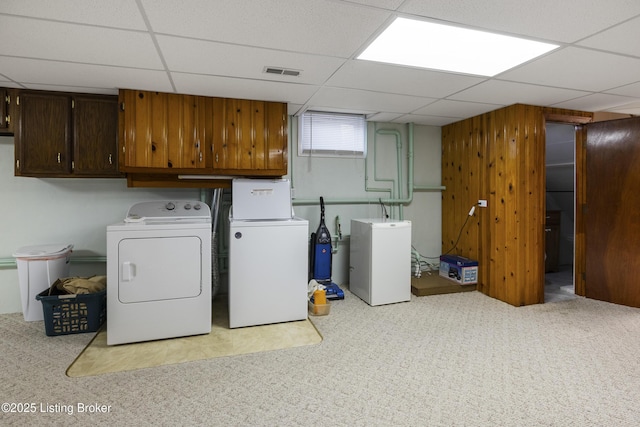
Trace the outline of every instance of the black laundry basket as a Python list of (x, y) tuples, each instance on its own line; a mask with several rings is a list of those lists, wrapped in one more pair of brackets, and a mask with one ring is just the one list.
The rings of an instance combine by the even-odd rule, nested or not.
[(90, 332), (96, 332), (102, 325), (106, 318), (106, 290), (94, 293), (65, 295), (49, 295), (49, 289), (47, 289), (36, 296), (37, 300), (41, 301), (43, 309), (45, 325), (45, 331), (47, 336), (54, 336)]

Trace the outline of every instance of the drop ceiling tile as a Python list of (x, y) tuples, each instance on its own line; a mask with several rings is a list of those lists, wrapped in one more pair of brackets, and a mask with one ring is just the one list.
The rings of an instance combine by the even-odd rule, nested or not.
[(290, 103), (289, 102), (287, 106), (288, 112), (288, 114), (294, 116), (292, 115), (297, 115), (303, 106), (302, 104)]
[(404, 0), (344, 0), (340, 0), (342, 1), (361, 4), (366, 6), (380, 8), (390, 10), (395, 10), (402, 4)]
[(636, 82), (640, 73), (640, 59), (580, 48), (569, 47), (551, 53), (548, 55), (517, 68), (499, 75), (500, 80), (507, 80), (587, 91), (598, 92)]
[(408, 113), (434, 101), (434, 99), (404, 95), (390, 94), (353, 89), (340, 89), (328, 87), (323, 87), (309, 100), (308, 105), (310, 109), (317, 107), (332, 107), (353, 110), (394, 113)]
[(620, 113), (633, 115), (640, 116), (640, 102), (634, 102), (627, 104), (618, 106), (613, 108), (610, 108), (608, 111)]
[(456, 74), (438, 72), (422, 69), (398, 66), (359, 60), (351, 60), (338, 70), (327, 82), (327, 86), (360, 89), (399, 94), (419, 96), (434, 98), (441, 98), (486, 80), (482, 78)]
[(550, 41), (574, 42), (625, 20), (640, 13), (640, 2), (633, 0), (602, 1), (598, 0), (542, 0), (532, 1), (490, 0), (479, 1), (475, 0), (431, 0), (427, 2), (423, 0), (409, 0), (398, 9), (404, 12), (475, 27), (539, 38)]
[(111, 88), (82, 87), (74, 86), (52, 85), (48, 84), (25, 84), (24, 86), (28, 89), (36, 90), (55, 91), (69, 92), (86, 93), (94, 94), (111, 95), (118, 95), (118, 88), (113, 87)]
[(596, 112), (597, 111), (606, 111), (612, 108), (629, 103), (640, 99), (634, 98), (600, 93), (598, 94), (594, 94), (568, 101), (552, 105), (555, 107)]
[(560, 102), (583, 96), (590, 94), (589, 92), (556, 88), (552, 88), (543, 86), (495, 80), (490, 80), (452, 95), (448, 99), (461, 101), (482, 102), (494, 104), (509, 105), (520, 103), (543, 106), (548, 106)]
[(73, 87), (104, 88), (123, 88), (142, 89), (169, 92), (174, 92), (167, 75), (164, 71), (146, 70), (131, 68), (124, 68), (96, 65), (78, 64), (63, 62), (6, 57), (0, 56), (0, 69), (10, 80), (26, 85), (55, 85)]
[(290, 84), (277, 82), (225, 77), (180, 73), (170, 73), (178, 93), (194, 94), (206, 96), (228, 97), (233, 98), (283, 102), (295, 104), (305, 104), (310, 97), (317, 91), (318, 86), (299, 84)]
[(578, 45), (630, 55), (640, 57), (640, 44), (636, 41), (640, 40), (640, 18), (636, 18), (590, 37), (577, 43)]
[(405, 115), (394, 113), (387, 113), (381, 112), (383, 113), (375, 113), (368, 116), (367, 115), (367, 119), (368, 121), (379, 122), (392, 122), (392, 121), (401, 117)]
[(0, 55), (45, 59), (74, 62), (143, 68), (162, 69), (162, 63), (151, 38), (148, 34), (123, 30), (101, 28), (83, 25), (44, 21), (37, 19), (4, 16), (0, 15), (0, 28), (10, 34), (20, 34), (20, 37), (13, 37), (10, 42), (0, 44)]
[(22, 87), (18, 84), (9, 80), (6, 80), (5, 82), (4, 78), (0, 78), (0, 87), (7, 88), (18, 88)]
[(504, 105), (488, 104), (484, 103), (468, 102), (448, 100), (439, 100), (425, 107), (412, 111), (412, 114), (419, 115), (429, 115), (441, 117), (452, 117), (460, 119), (463, 118), (471, 117), (504, 107)]
[[(171, 71), (268, 80), (297, 83), (312, 84), (322, 84), (344, 63), (346, 59), (281, 51), (277, 50), (233, 45), (222, 43), (180, 38), (167, 36), (158, 36), (157, 39), (167, 65)], [(268, 74), (262, 72), (266, 66), (300, 70), (301, 74), (298, 77)]]
[(608, 93), (626, 96), (640, 97), (640, 82), (639, 82), (619, 87), (605, 91)]
[(423, 115), (407, 114), (409, 115), (404, 115), (396, 119), (392, 120), (392, 122), (399, 123), (413, 123), (418, 125), (433, 126), (442, 126), (462, 120), (458, 117), (444, 117)]
[(46, 0), (1, 0), (0, 13), (60, 21), (80, 23), (107, 27), (146, 30), (146, 26), (135, 1), (125, 0), (58, 0), (54, 1)]
[(213, 2), (209, 0), (192, 0), (187, 8), (183, 3), (172, 0), (141, 0), (154, 32), (246, 45), (348, 58), (364, 44), (369, 36), (375, 31), (391, 16), (390, 12), (347, 3), (328, 0), (300, 1), (282, 0), (239, 0), (220, 2)]

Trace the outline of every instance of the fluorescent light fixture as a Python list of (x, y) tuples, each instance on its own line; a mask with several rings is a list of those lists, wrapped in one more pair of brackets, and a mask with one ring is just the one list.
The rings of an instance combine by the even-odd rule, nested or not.
[(555, 49), (560, 46), (551, 44), (491, 33), (429, 22), (398, 17), (368, 46), (358, 59), (470, 74), (486, 76), (493, 76)]

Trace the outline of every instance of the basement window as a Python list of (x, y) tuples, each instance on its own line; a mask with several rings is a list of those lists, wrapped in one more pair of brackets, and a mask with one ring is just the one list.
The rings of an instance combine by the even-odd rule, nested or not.
[(342, 156), (362, 158), (366, 157), (366, 123), (364, 115), (313, 111), (307, 111), (298, 117), (298, 154), (302, 156), (337, 157)]

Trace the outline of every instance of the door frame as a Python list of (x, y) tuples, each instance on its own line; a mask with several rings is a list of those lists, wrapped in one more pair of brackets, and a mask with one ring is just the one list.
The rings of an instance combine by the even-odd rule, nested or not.
[[(574, 223), (574, 261), (573, 266), (574, 288), (574, 294), (581, 296), (585, 296), (586, 292), (585, 277), (586, 265), (586, 243), (584, 223), (584, 211), (586, 204), (586, 144), (585, 137), (586, 135), (584, 125), (594, 120), (590, 117), (554, 114), (544, 114), (545, 128), (547, 122), (551, 122), (569, 124), (573, 124), (575, 129), (574, 144), (575, 144), (574, 173), (575, 188)], [(544, 280), (541, 285), (543, 293), (544, 291)], [(546, 149), (545, 151), (545, 164), (546, 162)], [(546, 181), (546, 171), (545, 173), (545, 183)]]

